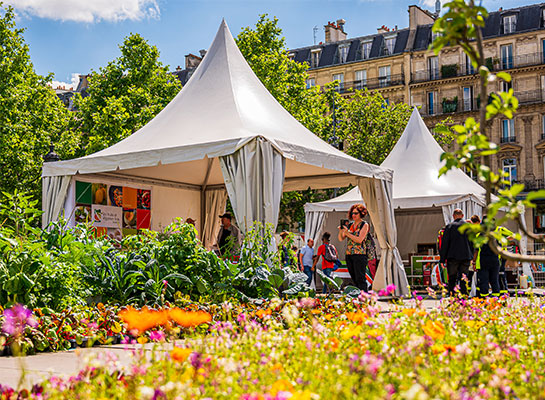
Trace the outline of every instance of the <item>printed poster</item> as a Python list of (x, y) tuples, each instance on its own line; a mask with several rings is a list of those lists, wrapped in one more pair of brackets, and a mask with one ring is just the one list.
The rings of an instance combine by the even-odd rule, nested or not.
[(98, 205), (93, 204), (91, 208), (92, 214), (92, 220), (95, 227), (112, 228), (122, 228), (122, 209), (119, 207), (108, 206)]

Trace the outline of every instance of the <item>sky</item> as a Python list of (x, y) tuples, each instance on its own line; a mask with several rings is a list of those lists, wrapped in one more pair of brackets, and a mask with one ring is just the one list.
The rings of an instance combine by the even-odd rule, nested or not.
[[(160, 51), (160, 60), (172, 70), (179, 66), (184, 67), (184, 56), (189, 53), (198, 54), (198, 50), (208, 48), (216, 33), (222, 18), (226, 20), (234, 37), (242, 28), (255, 25), (260, 15), (266, 13), (271, 17), (277, 16), (289, 49), (312, 45), (316, 33), (316, 44), (324, 40), (324, 24), (342, 18), (346, 20), (345, 29), (349, 38), (373, 34), (381, 26), (404, 28), (408, 26), (408, 6), (414, 3), (433, 12), (435, 0), (4, 0), (4, 5), (9, 4), (15, 8), (18, 28), (25, 28), (24, 35), (36, 72), (42, 75), (54, 73), (54, 86), (64, 86), (77, 85), (78, 75), (97, 70), (120, 55), (119, 46), (130, 33), (139, 33)], [(482, 4), (490, 11), (537, 3), (539, 1), (511, 0), (482, 0)]]

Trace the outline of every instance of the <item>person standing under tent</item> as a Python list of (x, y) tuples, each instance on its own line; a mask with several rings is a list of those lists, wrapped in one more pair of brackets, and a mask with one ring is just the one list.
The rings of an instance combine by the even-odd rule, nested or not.
[(308, 244), (301, 248), (299, 255), (299, 260), (301, 267), (301, 271), (307, 275), (306, 285), (310, 285), (312, 281), (312, 278), (314, 251), (313, 247), (314, 243), (313, 239), (308, 239), (307, 243)]
[(339, 241), (347, 240), (346, 263), (350, 276), (356, 287), (363, 291), (367, 291), (366, 271), (368, 260), (367, 251), (365, 245), (365, 241), (369, 232), (369, 224), (362, 219), (369, 213), (363, 204), (355, 204), (350, 209), (347, 217), (353, 221), (348, 227), (344, 225), (339, 226), (339, 232), (338, 237)]
[[(315, 270), (317, 262), (319, 261), (320, 257), (322, 257), (322, 271), (327, 277), (331, 277), (335, 265), (335, 261), (338, 260), (338, 254), (336, 249), (330, 242), (331, 233), (325, 231), (322, 236), (322, 245), (320, 245), (317, 252), (317, 256), (314, 260), (312, 268), (313, 272)], [(328, 289), (327, 285), (324, 281), (323, 286), (322, 294), (327, 293)]]
[(460, 227), (466, 223), (463, 219), (464, 215), (462, 209), (455, 209), (453, 213), (454, 221), (446, 226), (442, 237), (440, 251), (440, 263), (446, 263), (448, 275), (448, 290), (450, 295), (454, 295), (454, 290), (456, 286), (458, 277), (463, 277), (460, 286), (460, 290), (463, 295), (468, 295), (467, 277), (469, 273), (469, 269), (470, 263), (473, 258), (473, 248), (467, 236), (459, 231)]
[(239, 229), (232, 222), (232, 215), (227, 212), (219, 216), (222, 225), (217, 237), (217, 246), (222, 257), (228, 256), (230, 252), (233, 255), (237, 253), (241, 246), (242, 242), (242, 236)]

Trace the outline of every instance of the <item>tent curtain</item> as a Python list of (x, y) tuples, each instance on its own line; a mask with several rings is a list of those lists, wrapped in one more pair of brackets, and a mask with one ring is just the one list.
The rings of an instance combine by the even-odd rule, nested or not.
[(43, 212), (42, 217), (42, 228), (46, 228), (51, 222), (57, 220), (63, 208), (68, 191), (70, 180), (71, 182), (71, 176), (64, 176), (51, 176), (43, 177), (42, 182), (42, 208)]
[(324, 211), (305, 211), (305, 238), (308, 242), (308, 239), (313, 239), (316, 243), (319, 235), (323, 228), (325, 220), (326, 212)]
[(223, 189), (205, 190), (205, 216), (202, 239), (203, 244), (207, 249), (211, 249), (214, 244), (220, 228), (219, 220), (218, 218), (225, 210), (227, 199), (227, 192)]
[(460, 209), (463, 211), (465, 219), (469, 219), (473, 215), (477, 215), (482, 218), (483, 211), (483, 207), (475, 201), (472, 196), (463, 196), (465, 197), (459, 200), (449, 204), (442, 205), (443, 217), (446, 225), (453, 221), (453, 217), (452, 215), (455, 209)]
[(233, 154), (220, 157), (220, 164), (230, 201), (241, 232), (245, 234), (251, 227), (254, 221), (260, 221), (263, 225), (272, 223), (274, 230), (276, 230), (284, 180), (285, 170), (285, 160), (279, 152), (274, 148), (270, 142), (262, 138), (258, 137), (245, 145)]
[(364, 201), (366, 205), (377, 236), (380, 248), (380, 260), (373, 283), (373, 290), (378, 291), (385, 288), (391, 284), (395, 284), (395, 294), (398, 296), (403, 296), (408, 294), (408, 281), (405, 272), (400, 254), (397, 248), (397, 230), (394, 217), (394, 213), (392, 199), (392, 183), (382, 180), (367, 178), (369, 179), (360, 179), (358, 185)]

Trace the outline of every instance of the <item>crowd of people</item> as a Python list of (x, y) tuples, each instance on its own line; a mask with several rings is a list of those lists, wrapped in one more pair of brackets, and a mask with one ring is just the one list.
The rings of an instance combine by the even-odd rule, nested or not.
[[(454, 221), (445, 227), (439, 242), (440, 263), (446, 265), (448, 276), (448, 293), (453, 295), (458, 285), (462, 295), (469, 295), (471, 286), (476, 272), (476, 295), (480, 297), (486, 297), (490, 295), (497, 296), (508, 293), (507, 282), (505, 274), (505, 260), (494, 253), (489, 245), (484, 245), (476, 250), (466, 234), (459, 230), (464, 224), (471, 223), (477, 224), (482, 223), (478, 216), (474, 215), (468, 220), (464, 220), (464, 215), (462, 209), (456, 209), (453, 213)], [(510, 240), (513, 240), (513, 233), (504, 227), (499, 227), (497, 233)]]
[[(458, 286), (462, 295), (469, 295), (471, 291), (472, 281), (476, 281), (476, 295), (482, 297), (507, 293), (507, 281), (505, 275), (505, 261), (496, 255), (488, 245), (475, 249), (467, 234), (460, 231), (461, 226), (468, 223), (479, 224), (482, 220), (475, 214), (469, 220), (465, 220), (463, 210), (457, 209), (453, 213), (454, 220), (441, 231), (439, 244), (440, 263), (446, 266), (448, 277), (448, 293), (453, 296)], [(368, 291), (368, 283), (366, 273), (371, 262), (376, 262), (376, 250), (369, 223), (364, 220), (368, 212), (364, 204), (354, 204), (349, 211), (347, 220), (343, 220), (338, 228), (338, 241), (347, 241), (345, 257), (347, 270), (355, 286), (364, 291)], [(307, 277), (306, 284), (311, 284), (317, 265), (320, 261), (323, 274), (328, 277), (341, 265), (337, 249), (331, 242), (331, 232), (324, 232), (321, 237), (322, 242), (315, 252), (313, 239), (309, 238), (306, 243), (297, 253), (297, 266)], [(232, 215), (227, 212), (220, 216), (221, 226), (217, 238), (217, 250), (221, 256), (237, 254), (242, 244), (242, 236), (240, 231), (232, 222)], [(280, 235), (282, 240), (280, 247), (282, 264), (287, 265), (292, 263), (287, 242), (288, 233), (283, 231)], [(513, 233), (506, 228), (500, 227), (497, 231), (506, 238), (512, 239)], [(324, 281), (322, 293), (327, 293), (329, 289)], [(294, 246), (291, 251), (297, 251)]]

